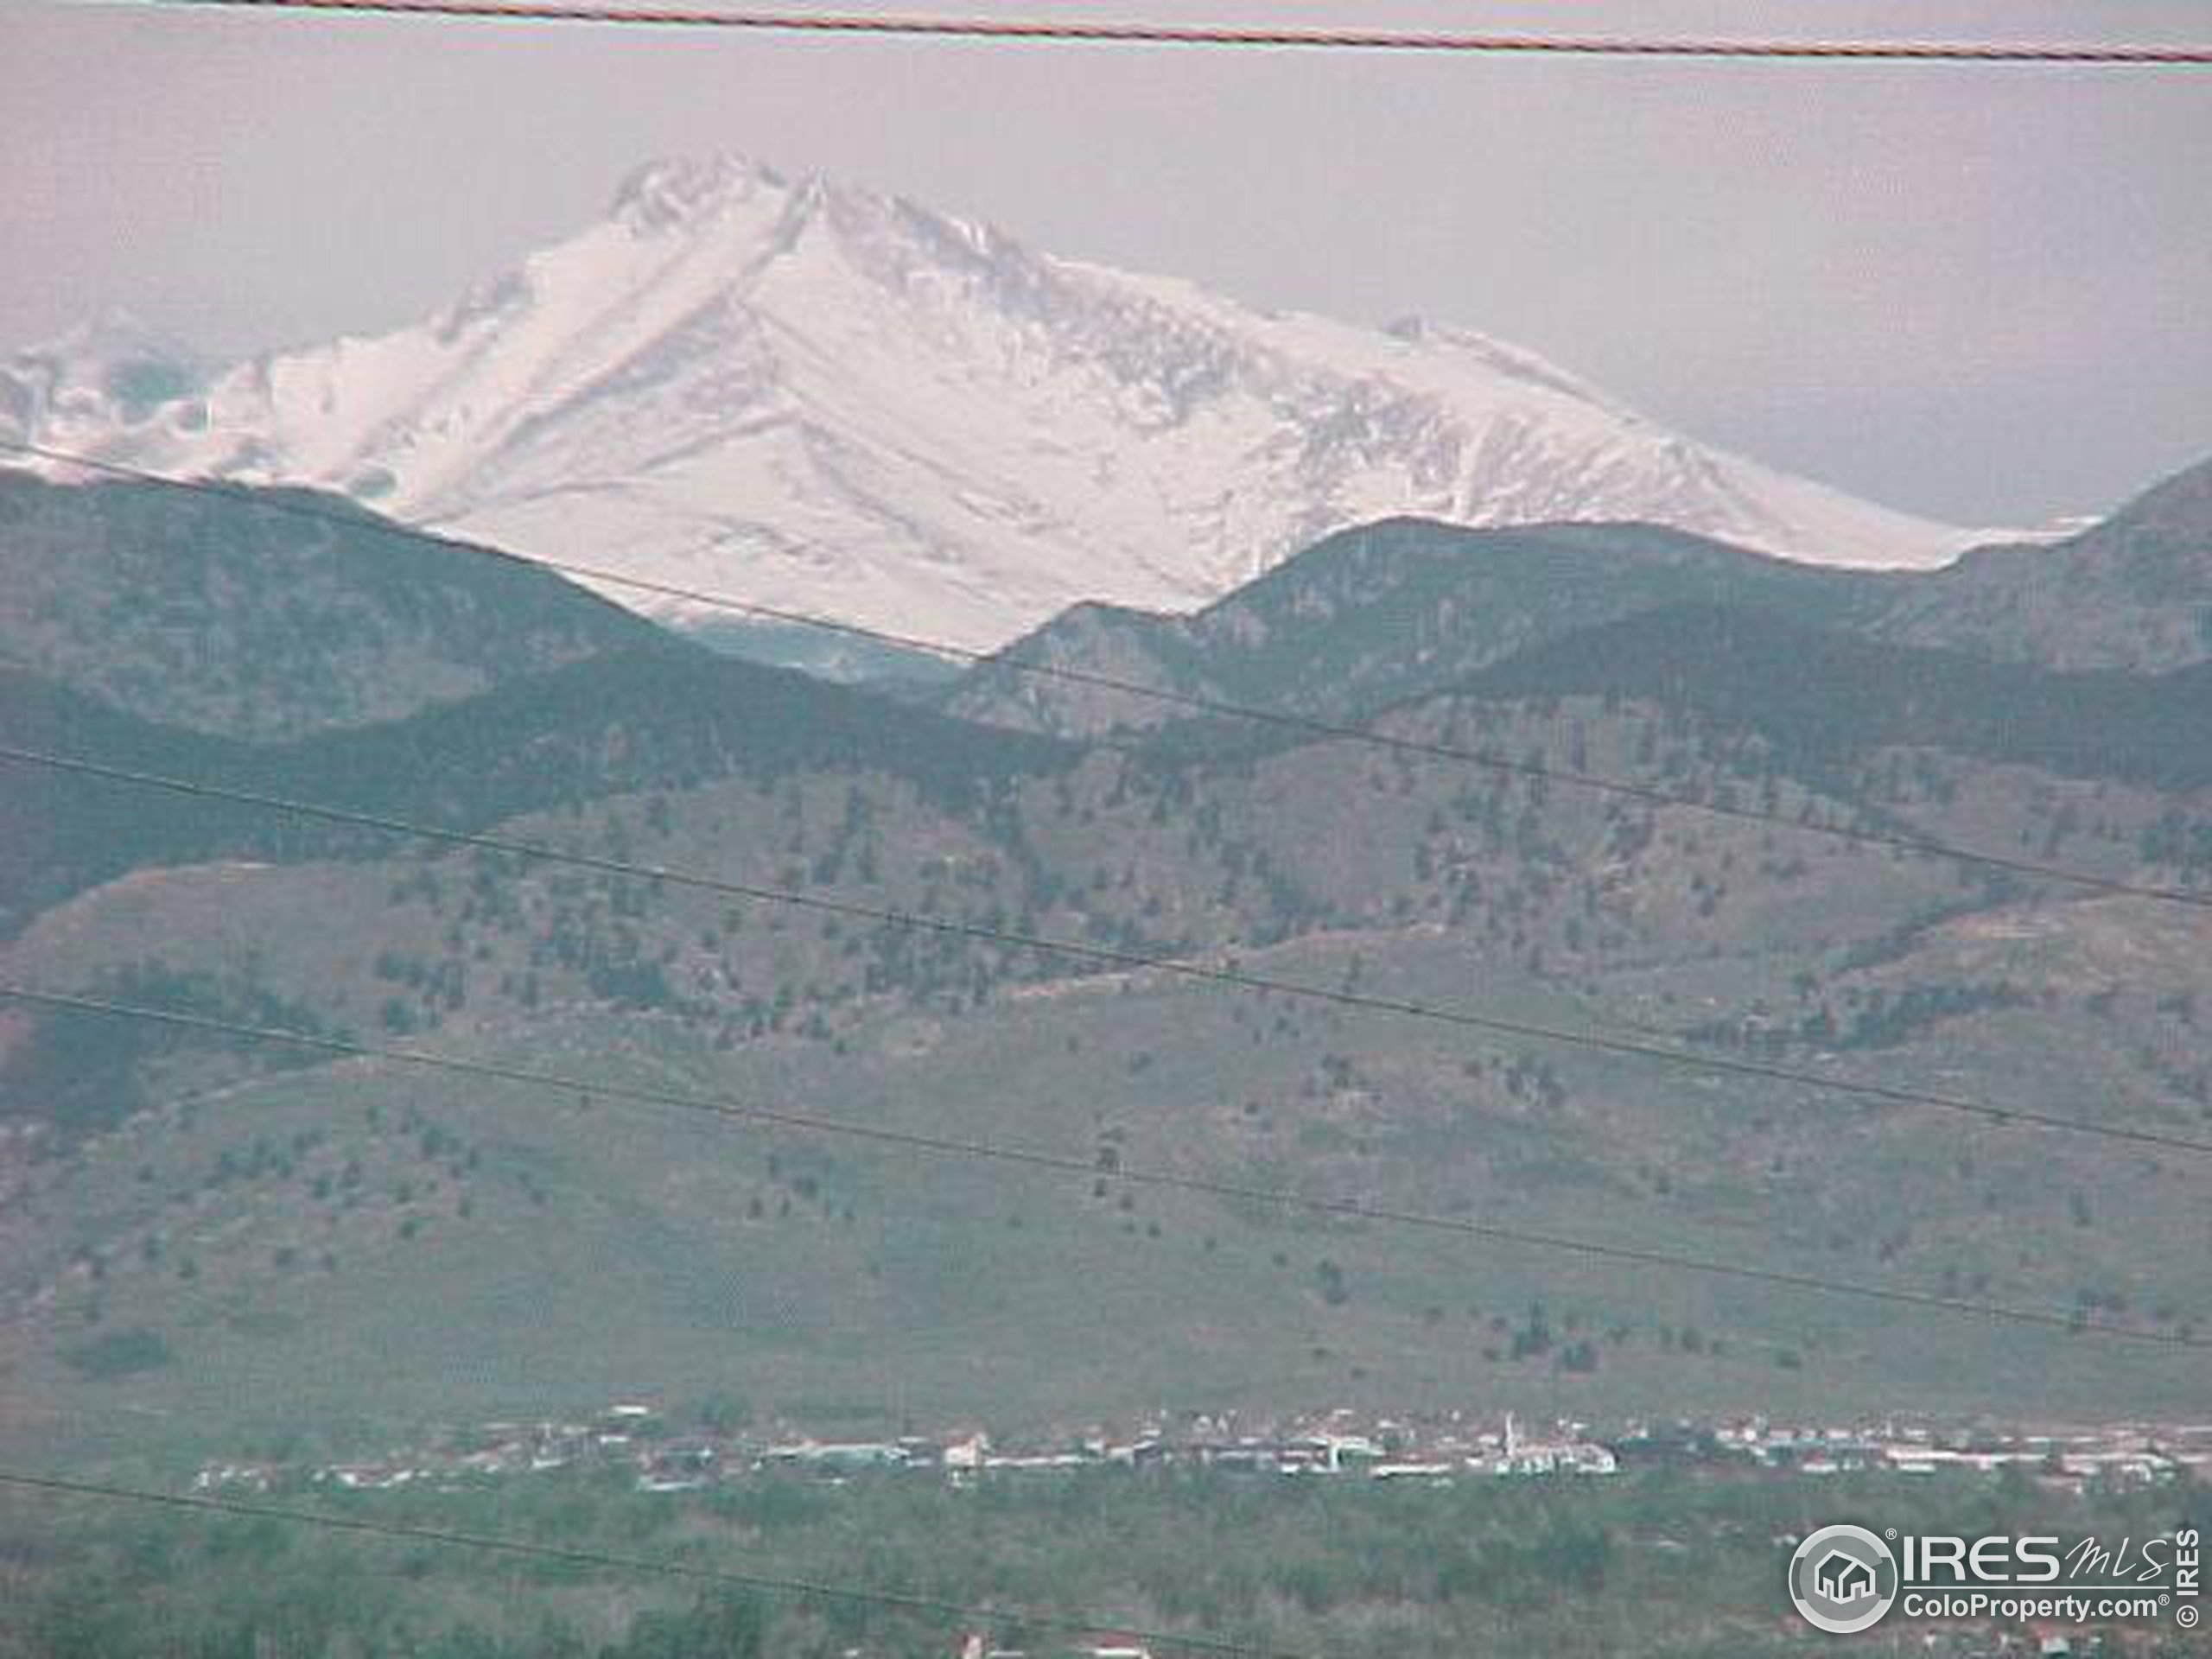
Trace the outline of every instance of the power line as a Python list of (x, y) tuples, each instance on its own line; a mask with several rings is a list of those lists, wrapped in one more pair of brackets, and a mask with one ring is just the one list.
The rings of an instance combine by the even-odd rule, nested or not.
[[(1150, 685), (1090, 671), (1041, 663), (636, 576), (595, 566), (489, 546), (362, 512), (347, 512), (220, 480), (178, 478), (124, 463), (0, 437), (0, 449), (161, 487), (228, 500), (255, 509), (561, 574), (588, 582), (877, 644), (966, 661), (979, 666), (1119, 694), (1192, 711), (1326, 740), (1357, 742), (1399, 754), (1467, 764), (1503, 776), (1558, 785), (1727, 820), (1760, 823), (1858, 845), (1948, 861), (2112, 894), (2212, 910), (2212, 892), (2139, 882), (1891, 831), (1787, 817), (1780, 813), (1722, 803), (1662, 788), (1536, 761), (1516, 760), (1465, 747)], [(1095, 738), (1084, 740), (1107, 747), (1126, 747)]]
[(2030, 1126), (2199, 1154), (2212, 1154), (2212, 1142), (2126, 1125), (2112, 1125), (1905, 1087), (1831, 1077), (1755, 1060), (1701, 1054), (1662, 1045), (1425, 1002), (1289, 981), (1169, 956), (1020, 931), (936, 914), (814, 894), (413, 821), (118, 766), (78, 757), (0, 744), (1, 760), (525, 859), (658, 881), (728, 897), (1042, 952), (1116, 969), (1147, 971), (1506, 1036), (1665, 1063), (1685, 1069), (1802, 1086), (1885, 1103), (1952, 1111), (2005, 1126)]
[(1607, 1263), (1688, 1273), (1831, 1295), (2171, 1346), (2212, 1349), (2212, 1338), (2109, 1324), (2082, 1313), (1961, 1298), (1600, 1241), (1160, 1170), (1119, 1166), (1108, 1170), (1091, 1160), (1035, 1148), (935, 1135), (762, 1107), (728, 1096), (700, 1094), (588, 1079), (503, 1064), (288, 1030), (15, 984), (0, 983), (0, 996), (44, 1007), (149, 1021), (225, 1037), (285, 1044), (345, 1058), (385, 1060), (488, 1081), (522, 1084), (873, 1142), (899, 1150), (982, 1160), (1029, 1168), (1308, 1211), (1571, 1255)]
[(0, 1486), (65, 1497), (126, 1502), (200, 1514), (273, 1521), (403, 1542), (431, 1544), (787, 1596), (861, 1604), (1002, 1627), (1017, 1625), (1077, 1635), (1113, 1635), (1164, 1647), (1250, 1659), (1311, 1659), (1306, 1656), (1218, 1638), (1143, 1629), (1110, 1619), (969, 1604), (917, 1593), (880, 1590), (453, 1529), (213, 1497), (164, 1492), (0, 1469)]
[(1298, 28), (1071, 19), (1026, 19), (563, 3), (557, 0), (160, 0), (179, 7), (531, 22), (587, 22), (654, 28), (1045, 43), (1144, 45), (1474, 55), (2120, 67), (2183, 67), (2212, 64), (2212, 47), (2191, 45), (1694, 38), (1463, 34), (1340, 27)]

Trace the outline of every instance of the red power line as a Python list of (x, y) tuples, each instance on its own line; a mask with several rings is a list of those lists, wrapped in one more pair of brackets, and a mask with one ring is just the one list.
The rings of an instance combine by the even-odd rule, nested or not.
[(1458, 34), (1338, 27), (1319, 28), (889, 15), (567, 3), (561, 0), (156, 0), (173, 6), (544, 22), (591, 22), (656, 27), (1046, 42), (1108, 43), (1528, 55), (2152, 67), (2212, 66), (2212, 44), (2174, 45), (1567, 36)]

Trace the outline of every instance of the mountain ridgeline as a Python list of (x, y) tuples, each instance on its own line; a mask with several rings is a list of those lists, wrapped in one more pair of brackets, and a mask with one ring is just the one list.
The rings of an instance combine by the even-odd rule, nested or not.
[[(849, 687), (726, 657), (609, 607), (540, 569), (327, 526), (211, 497), (174, 516), (136, 488), (10, 484), (29, 538), (0, 548), (45, 596), (9, 627), (0, 742), (229, 788), (571, 850), (596, 865), (525, 859), (5, 762), (5, 978), (243, 1023), (547, 1069), (574, 1088), (501, 1090), (378, 1059), (336, 1065), (238, 1037), (124, 1035), (107, 1015), (1, 1011), (0, 1403), (36, 1434), (60, 1398), (123, 1398), (205, 1436), (543, 1411), (631, 1389), (742, 1389), (791, 1420), (826, 1423), (1361, 1400), (1388, 1409), (1480, 1398), (1541, 1409), (1858, 1408), (1904, 1390), (1959, 1409), (2182, 1409), (2204, 1397), (2198, 1346), (2050, 1341), (1997, 1322), (1927, 1327), (1782, 1288), (1624, 1271), (1501, 1245), (1407, 1251), (1381, 1227), (1117, 1182), (1125, 1164), (1936, 1295), (2056, 1307), (2171, 1338), (2204, 1331), (2201, 1175), (2185, 1154), (2113, 1156), (2106, 1141), (1825, 1092), (1819, 1079), (1936, 1090), (2171, 1138), (2212, 1133), (2208, 912), (1821, 833), (1840, 826), (2212, 895), (2212, 663), (2181, 631), (2127, 632), (2126, 609), (2200, 616), (2212, 522), (2196, 474), (2071, 543), (1893, 575), (1804, 568), (1668, 530), (1610, 524), (1471, 531), (1399, 518), (1331, 538), (1190, 617), (1079, 607), (1014, 648), (1039, 662), (1404, 737), (1406, 748), (1174, 707), (985, 662), (944, 686)], [(593, 1085), (690, 1090), (866, 1128), (1039, 1148), (1087, 1172), (1073, 1181), (801, 1131), (608, 1108)], [(1793, 1070), (1801, 1082), (1659, 1065), (1541, 1035), (1580, 1031)], [(1131, 967), (1139, 955), (1226, 965), (1295, 988), (1264, 995)], [(97, 1323), (162, 1358), (118, 1379), (72, 1363)], [(1471, 1013), (1495, 1028), (1336, 1004), (1338, 994)], [(1123, 953), (1117, 964), (1003, 936)], [(1022, 1356), (978, 1382), (979, 1351)]]
[(1983, 655), (2063, 668), (2167, 669), (2212, 658), (2212, 467), (2208, 461), (2170, 477), (2096, 526), (2054, 548), (1999, 547), (1974, 550), (1926, 582), (1900, 584), (1897, 602), (1883, 613), (1882, 632), (1899, 642), (1947, 645)]
[[(1915, 744), (1986, 762), (2184, 792), (2212, 783), (2212, 665), (2147, 676), (2106, 668), (2070, 672), (1889, 639), (1941, 633), (1942, 585), (1982, 574), (1870, 575), (1799, 565), (1652, 527), (1568, 525), (1480, 531), (1398, 519), (1333, 537), (1189, 619), (1081, 606), (1005, 654), (1074, 677), (982, 663), (946, 685), (903, 677), (903, 664), (879, 658), (894, 700), (715, 653), (597, 600), (548, 570), (399, 534), (363, 514), (358, 533), (285, 508), (329, 503), (283, 492), (226, 499), (120, 484), (73, 489), (16, 476), (0, 496), (18, 508), (0, 556), (25, 576), (9, 654), (47, 671), (0, 670), (0, 732), (9, 742), (226, 787), (467, 830), (623, 793), (833, 770), (896, 777), (939, 801), (986, 801), (1004, 779), (1077, 765), (1084, 739), (1151, 734), (1154, 766), (1280, 747), (1299, 736), (1099, 685), (1090, 676), (1326, 721), (1356, 721), (1449, 693), (1510, 705), (1578, 696), (1637, 702), (1761, 738), (1791, 776), (1827, 781), (1876, 750)], [(28, 773), (1, 807), (18, 854), (0, 875), (0, 912), (16, 925), (82, 887), (142, 866), (390, 849), (391, 837), (207, 800), (149, 813), (136, 786), (64, 774)], [(2044, 550), (2059, 587), (2079, 564), (2114, 582), (2105, 548), (2142, 516), (2139, 507), (2069, 546)], [(2207, 532), (2161, 515), (2162, 599), (2177, 548), (2202, 550)], [(73, 534), (91, 551), (57, 560)]]
[[(1091, 605), (1075, 608), (998, 654), (1003, 661), (1128, 681), (1184, 696), (1337, 719), (1441, 689), (1522, 650), (1639, 613), (1682, 602), (1758, 606), (1815, 623), (1848, 625), (1868, 612), (1883, 580), (1783, 561), (1656, 526), (1568, 524), (1514, 530), (1471, 530), (1417, 519), (1395, 519), (1331, 537), (1233, 594), (1187, 617)], [(1176, 705), (987, 661), (938, 696), (940, 707), (969, 717), (1072, 734), (1156, 725), (1182, 715)]]
[[(635, 791), (686, 788), (737, 777), (766, 782), (800, 772), (868, 772), (906, 782), (926, 798), (957, 802), (988, 794), (994, 782), (1058, 761), (1063, 746), (1050, 740), (1003, 734), (665, 639), (583, 659), (406, 717), (262, 745), (143, 721), (53, 682), (0, 670), (0, 732), (10, 745), (215, 786), (465, 831), (486, 830), (511, 818)], [(296, 860), (393, 849), (391, 835), (207, 798), (149, 798), (143, 786), (1, 761), (14, 775), (0, 813), (13, 853), (0, 877), (0, 912), (16, 925), (60, 898), (135, 868), (228, 858)]]
[(70, 487), (0, 468), (0, 582), (10, 600), (0, 610), (0, 662), (69, 685), (143, 717), (252, 739), (286, 739), (328, 727), (392, 718), (524, 675), (609, 651), (647, 649), (666, 639), (654, 626), (523, 561), (466, 554), (404, 532), (343, 499), (309, 492), (256, 491), (233, 496), (116, 480)]
[[(2169, 479), (2104, 523), (2056, 545), (1978, 550), (1943, 569), (1923, 573), (1852, 571), (1804, 565), (1655, 526), (1604, 524), (1480, 531), (1416, 519), (1394, 520), (1330, 537), (1245, 587), (1187, 616), (1093, 605), (1076, 607), (999, 653), (1005, 661), (1116, 679), (1193, 698), (1270, 708), (1329, 719), (1446, 688), (1516, 653), (1585, 629), (1676, 604), (1756, 608), (1805, 626), (2049, 669), (2164, 670), (2212, 660), (2212, 461)], [(1185, 715), (1172, 703), (986, 662), (937, 695), (941, 707), (969, 717), (1071, 735), (1149, 727)]]

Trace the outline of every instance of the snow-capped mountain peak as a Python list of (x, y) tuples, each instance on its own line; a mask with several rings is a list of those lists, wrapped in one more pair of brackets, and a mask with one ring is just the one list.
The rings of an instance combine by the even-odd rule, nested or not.
[(764, 191), (784, 193), (790, 189), (790, 181), (772, 168), (740, 156), (725, 155), (700, 158), (671, 158), (650, 162), (633, 170), (618, 187), (608, 212), (611, 219), (641, 234), (659, 234), (678, 230), (702, 215), (721, 211), (734, 200), (753, 200)]
[(1647, 519), (1818, 562), (1871, 565), (1939, 563), (1973, 538), (1712, 449), (1667, 431), (1537, 355), (1460, 327), (1412, 319), (1381, 330), (1247, 307), (1187, 283), (1044, 256), (996, 230), (892, 197), (728, 156), (652, 162), (622, 181), (606, 218), (406, 328), (259, 356), (211, 373), (122, 326), (22, 353), (0, 369), (0, 432), (167, 470), (317, 484), (352, 493), (386, 511), (511, 548), (976, 647), (999, 644), (1077, 599), (1178, 608), (1205, 602), (1336, 527), (1401, 512), (1478, 524), (1573, 518)]

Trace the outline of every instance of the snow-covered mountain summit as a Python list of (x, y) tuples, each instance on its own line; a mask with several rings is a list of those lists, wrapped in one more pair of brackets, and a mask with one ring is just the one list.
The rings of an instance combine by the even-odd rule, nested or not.
[(170, 471), (326, 485), (391, 512), (508, 547), (979, 647), (996, 645), (1079, 598), (1173, 608), (1210, 600), (1334, 528), (1399, 512), (1479, 524), (1571, 518), (1649, 520), (1825, 563), (1922, 566), (1942, 562), (1973, 538), (1685, 440), (1529, 353), (1462, 330), (1412, 321), (1382, 330), (1250, 308), (1187, 283), (1039, 255), (995, 230), (887, 196), (728, 159), (654, 163), (625, 181), (607, 218), (412, 326), (207, 369), (124, 323), (83, 330), (0, 365), (0, 433)]

